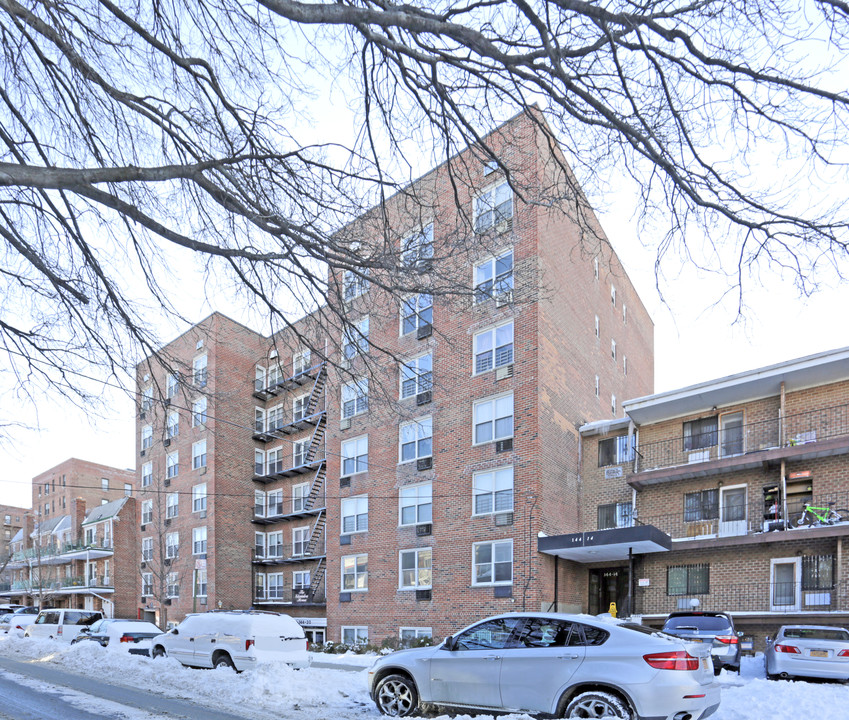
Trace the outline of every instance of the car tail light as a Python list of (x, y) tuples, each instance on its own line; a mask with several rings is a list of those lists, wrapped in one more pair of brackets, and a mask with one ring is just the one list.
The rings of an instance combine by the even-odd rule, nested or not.
[(129, 635), (123, 634), (120, 638), (119, 642), (122, 643), (128, 643), (133, 641), (133, 638)]
[(724, 644), (738, 644), (739, 638), (735, 635), (730, 635), (726, 636), (716, 636), (715, 639), (720, 642)]
[(691, 656), (687, 651), (674, 651), (672, 652), (656, 653), (643, 656), (644, 660), (651, 666), (657, 669), (672, 670), (684, 670), (691, 671), (699, 669), (699, 658)]
[(838, 657), (849, 657), (849, 649), (840, 650), (837, 654)]
[(800, 649), (794, 646), (781, 644), (777, 644), (773, 647), (775, 651), (780, 653), (797, 654), (801, 654)]
[(247, 638), (245, 642), (245, 651), (248, 651), (250, 648), (255, 646), (255, 639), (253, 638)]

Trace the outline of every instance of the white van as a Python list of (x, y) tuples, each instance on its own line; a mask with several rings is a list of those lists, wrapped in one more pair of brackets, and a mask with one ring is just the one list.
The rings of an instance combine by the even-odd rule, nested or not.
[(151, 655), (155, 658), (168, 656), (179, 660), (183, 665), (207, 668), (229, 667), (241, 671), (254, 668), (259, 663), (282, 661), (296, 668), (303, 668), (309, 665), (306, 637), (300, 625), (290, 616), (271, 612), (251, 611), (224, 611), (188, 615), (177, 627), (152, 639)]
[(103, 617), (102, 612), (78, 609), (56, 608), (58, 609), (47, 609), (40, 611), (34, 622), (26, 627), (24, 637), (39, 637), (52, 638), (70, 641), (77, 637), (81, 631)]

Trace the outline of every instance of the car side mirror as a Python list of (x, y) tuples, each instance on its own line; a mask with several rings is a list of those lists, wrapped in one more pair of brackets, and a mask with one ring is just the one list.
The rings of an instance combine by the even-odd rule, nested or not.
[(174, 628), (169, 632), (174, 635), (178, 635), (179, 633), (178, 629), (176, 628)]
[(454, 651), (457, 649), (458, 643), (455, 637), (449, 636), (445, 638), (443, 645), (444, 648), (449, 651)]

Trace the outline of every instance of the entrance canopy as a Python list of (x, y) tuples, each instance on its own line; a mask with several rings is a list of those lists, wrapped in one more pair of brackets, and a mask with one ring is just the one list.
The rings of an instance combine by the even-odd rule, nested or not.
[(635, 555), (670, 551), (672, 544), (671, 537), (652, 525), (641, 525), (633, 527), (610, 529), (538, 538), (538, 551), (544, 553), (581, 563), (591, 563), (629, 559), (629, 550)]

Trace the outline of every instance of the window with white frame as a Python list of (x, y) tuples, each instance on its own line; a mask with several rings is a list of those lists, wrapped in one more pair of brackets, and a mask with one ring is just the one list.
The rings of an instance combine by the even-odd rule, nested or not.
[(152, 447), (152, 426), (148, 425), (142, 427), (141, 434), (141, 450), (146, 450)]
[(255, 407), (255, 419), (254, 428), (255, 432), (260, 433), (265, 431), (266, 427), (266, 411), (261, 408)]
[(413, 233), (402, 240), (401, 245), (401, 261), (404, 266), (409, 267), (414, 267), (423, 265), (433, 258), (433, 224), (431, 223), (420, 230)]
[(262, 573), (256, 573), (254, 580), (254, 598), (257, 600), (266, 600), (266, 575)]
[(282, 515), (284, 511), (283, 503), (284, 501), (284, 496), (282, 488), (267, 493), (266, 500), (266, 511), (268, 516), (271, 517), (278, 515)]
[(284, 544), (283, 531), (267, 532), (266, 549), (266, 557), (271, 558), (280, 558), (284, 557)]
[(299, 467), (307, 463), (310, 442), (309, 438), (304, 440), (293, 442), (292, 446), (293, 450), (293, 467)]
[(194, 358), (193, 363), (193, 383), (199, 387), (206, 387), (208, 376), (207, 365), (208, 359), (206, 354)]
[(346, 270), (343, 275), (343, 298), (346, 303), (364, 294), (368, 289), (367, 268), (364, 268), (358, 272), (351, 270)]
[(427, 482), (400, 488), (399, 493), (399, 509), (400, 525), (409, 525), (432, 522), (432, 482)]
[(600, 337), (600, 321), (598, 316), (596, 314), (594, 322), (594, 327), (595, 337), (598, 338)]
[(513, 396), (511, 392), (511, 394), (481, 401), (474, 403), (474, 444), (480, 444), (513, 437)]
[(513, 251), (511, 249), (475, 265), (475, 302), (480, 303), (492, 298), (506, 298), (508, 293), (512, 291), (514, 282), (513, 273)]
[(204, 555), (207, 551), (207, 527), (197, 527), (192, 529), (192, 549), (193, 555)]
[(341, 639), (342, 643), (351, 646), (368, 644), (368, 628), (364, 626), (342, 626), (341, 631)]
[(286, 409), (283, 404), (279, 404), (268, 409), (266, 413), (266, 423), (265, 427), (268, 432), (270, 432), (281, 429), (287, 424)]
[(260, 391), (267, 387), (266, 374), (266, 368), (260, 366), (256, 366), (255, 371), (255, 382), (254, 386), (256, 391)]
[(292, 539), (293, 557), (300, 557), (307, 554), (311, 528), (308, 526), (297, 528), (292, 529)]
[(504, 585), (512, 583), (513, 550), (513, 540), (473, 543), (473, 585)]
[(142, 538), (142, 562), (148, 562), (152, 561), (153, 557), (153, 537)]
[(255, 532), (255, 544), (254, 549), (256, 559), (264, 559), (266, 556), (266, 537), (265, 533), (259, 532)]
[(410, 550), (404, 550), (399, 552), (400, 578), (400, 589), (426, 589), (432, 586), (432, 548), (419, 548)]
[(179, 510), (179, 493), (170, 493), (166, 495), (166, 518), (169, 519), (177, 517)]
[(352, 360), (357, 354), (367, 354), (369, 346), (369, 317), (366, 316), (346, 329), (344, 333), (342, 351), (344, 360)]
[(342, 591), (362, 591), (368, 589), (368, 554), (360, 554), (358, 555), (343, 556), (341, 559)]
[(193, 401), (192, 406), (192, 426), (197, 427), (206, 423), (207, 419), (207, 397), (202, 397)]
[(349, 418), (359, 414), (364, 413), (368, 410), (368, 391), (369, 383), (368, 378), (363, 378), (343, 385), (341, 393), (342, 397), (342, 418)]
[(266, 495), (261, 491), (255, 490), (254, 516), (261, 518), (266, 516)]
[(598, 399), (600, 396), (600, 379), (598, 375), (596, 375), (595, 378), (595, 395)]
[(173, 373), (169, 373), (166, 378), (166, 396), (169, 400), (176, 396), (178, 387), (178, 379), (177, 375)]
[(285, 464), (282, 447), (271, 449), (266, 452), (266, 467), (267, 475), (282, 472)]
[(208, 588), (207, 573), (207, 569), (199, 569), (195, 571), (195, 597), (206, 597)]
[(627, 324), (627, 308), (626, 304), (623, 303), (622, 308), (623, 324)]
[(612, 339), (611, 342), (611, 355), (614, 360), (616, 360), (616, 341)]
[(417, 640), (432, 639), (432, 628), (428, 627), (401, 627), (399, 630), (399, 639), (400, 637), (402, 647), (411, 647)]
[(179, 597), (179, 574), (176, 572), (170, 572), (167, 574), (166, 585), (166, 595), (170, 598), (175, 598)]
[(266, 455), (264, 451), (255, 448), (255, 460), (254, 475), (261, 476), (265, 475), (265, 465)]
[(152, 485), (152, 462), (147, 462), (142, 465), (141, 480), (141, 487), (147, 487)]
[(627, 376), (628, 372), (627, 356), (623, 356), (623, 375)]
[(299, 397), (294, 398), (293, 403), (293, 412), (292, 414), (293, 422), (298, 422), (307, 417), (309, 396), (305, 394)]
[(128, 483), (124, 483), (124, 494), (127, 498), (132, 496), (132, 484)]
[(310, 588), (311, 580), (311, 574), (309, 570), (304, 570), (300, 571), (293, 571), (292, 576), (292, 586), (294, 590), (301, 590)]
[(616, 395), (612, 393), (611, 398), (611, 413), (615, 416), (617, 412), (617, 402)]
[(404, 463), (432, 456), (432, 417), (426, 417), (399, 425), (399, 462)]
[(152, 573), (142, 573), (142, 596), (149, 596), (153, 595), (153, 577)]
[(599, 278), (599, 261), (597, 257), (596, 256), (593, 260), (593, 267), (594, 279), (598, 280)]
[(342, 474), (346, 476), (358, 473), (366, 472), (368, 469), (368, 436), (364, 435), (341, 443), (342, 469)]
[(166, 455), (166, 478), (170, 479), (176, 477), (179, 472), (179, 451)]
[(488, 189), (474, 200), (475, 231), (480, 233), (497, 226), (502, 222), (513, 217), (513, 194), (509, 184), (505, 181)]
[[(309, 483), (303, 483), (292, 486), (292, 512), (301, 512), (306, 509), (306, 506), (309, 494)], [(282, 494), (281, 496), (281, 513), (282, 511)]]
[(169, 559), (175, 559), (178, 557), (179, 549), (179, 532), (171, 532), (166, 534), (165, 543), (165, 557)]
[(431, 390), (432, 386), (432, 371), (433, 367), (432, 354), (428, 353), (401, 364), (400, 366), (401, 400)]
[(473, 476), (473, 514), (478, 515), (512, 511), (514, 506), (514, 466), (510, 466), (476, 473)]
[(153, 500), (146, 500), (141, 503), (141, 524), (147, 524), (153, 521)]
[(269, 573), (267, 576), (267, 585), (268, 599), (274, 599), (279, 600), (284, 598), (285, 594), (285, 583), (283, 573)]
[(512, 364), (514, 353), (513, 323), (512, 321), (474, 335), (474, 374), (486, 372), (494, 368)]
[(293, 374), (297, 375), (307, 370), (311, 367), (311, 350), (307, 348), (296, 352), (293, 356)]
[(285, 378), (285, 372), (280, 362), (270, 360), (267, 372), (267, 387), (273, 387)]
[(192, 491), (192, 512), (199, 512), (207, 510), (207, 483), (204, 483), (193, 486)]
[(611, 285), (611, 301), (613, 306), (615, 307), (616, 305), (616, 290), (615, 286)]
[(193, 443), (192, 448), (192, 465), (193, 469), (200, 469), (206, 467), (207, 463), (207, 441), (205, 439)]
[(341, 526), (342, 534), (347, 534), (368, 531), (368, 497), (364, 495), (342, 499), (341, 504)]
[(401, 306), (401, 334), (406, 335), (426, 326), (433, 324), (433, 302), (432, 295), (423, 293), (411, 296), (402, 301)]
[(178, 436), (179, 432), (179, 413), (176, 411), (170, 411), (167, 416), (166, 427), (166, 437), (170, 439)]
[(153, 402), (153, 389), (152, 385), (147, 387), (143, 388), (141, 395), (141, 412), (146, 412), (152, 408)]

